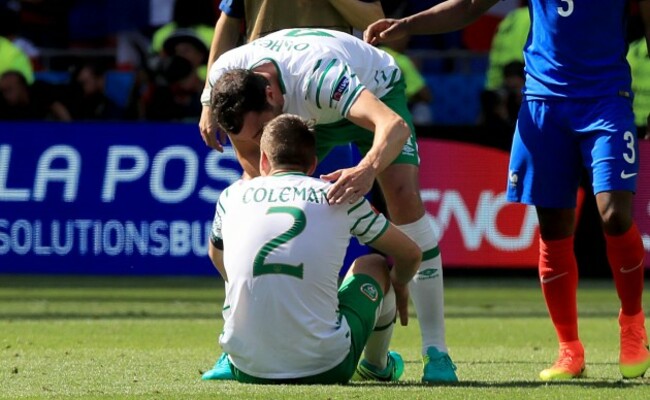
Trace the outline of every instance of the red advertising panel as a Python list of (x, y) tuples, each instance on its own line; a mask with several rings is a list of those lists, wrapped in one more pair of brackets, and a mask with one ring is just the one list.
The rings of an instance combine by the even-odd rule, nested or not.
[(421, 158), (420, 176), (422, 196), (443, 251), (443, 260), (446, 267), (522, 267), (537, 268), (538, 226), (534, 208), (506, 202), (505, 194), (508, 166), (508, 152), (482, 146), (450, 141), (421, 139), (418, 144)]
[(637, 192), (635, 197), (634, 210), (634, 217), (642, 236), (646, 253), (645, 260), (646, 268), (650, 268), (650, 179), (650, 141), (645, 140), (639, 142), (640, 152), (640, 169), (637, 184)]
[[(445, 267), (509, 267), (536, 268), (539, 231), (534, 208), (506, 202), (505, 193), (508, 165), (508, 153), (503, 151), (473, 144), (442, 140), (420, 139), (419, 144), (421, 159), (420, 176), (422, 195), (428, 213), (444, 254)], [(642, 236), (646, 253), (650, 253), (650, 141), (641, 141), (639, 154), (641, 162), (634, 205), (634, 217)], [(581, 190), (578, 195), (578, 216), (583, 198)], [(646, 268), (650, 268), (650, 254), (645, 255)]]

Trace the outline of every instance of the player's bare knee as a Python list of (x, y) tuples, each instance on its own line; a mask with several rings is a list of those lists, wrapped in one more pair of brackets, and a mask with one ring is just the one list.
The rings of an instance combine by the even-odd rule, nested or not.
[(386, 259), (382, 256), (378, 254), (369, 254), (357, 258), (351, 266), (347, 274), (348, 275), (364, 274), (369, 276), (376, 280), (381, 287), (385, 293), (390, 282), (388, 265)]
[(607, 234), (614, 235), (619, 235), (625, 233), (630, 227), (632, 223), (632, 218), (631, 213), (625, 210), (613, 206), (601, 211), (601, 217), (603, 229)]
[(602, 192), (597, 194), (596, 198), (598, 209), (602, 223), (603, 229), (607, 234), (614, 235), (619, 235), (624, 233), (628, 230), (632, 223), (632, 200), (633, 196), (631, 192), (619, 191), (612, 191), (610, 192)]
[(388, 187), (382, 187), (382, 191), (384, 195), (387, 207), (392, 221), (397, 224), (405, 224), (416, 221), (424, 215), (424, 206), (419, 193), (419, 188), (408, 183), (394, 183)]

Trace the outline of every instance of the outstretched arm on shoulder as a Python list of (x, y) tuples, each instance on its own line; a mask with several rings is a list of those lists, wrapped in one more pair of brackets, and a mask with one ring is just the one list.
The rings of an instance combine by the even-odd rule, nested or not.
[(330, 181), (337, 181), (328, 192), (328, 200), (336, 204), (341, 204), (355, 201), (370, 191), (375, 178), (381, 172), (397, 158), (410, 136), (410, 128), (403, 119), (369, 91), (364, 89), (355, 100), (348, 113), (347, 118), (353, 123), (374, 133), (373, 143), (371, 148), (357, 166), (350, 168), (338, 170), (326, 175), (322, 175), (321, 178)]
[(415, 35), (426, 34), (439, 34), (457, 30), (469, 25), (500, 0), (447, 0), (419, 13), (399, 19), (382, 19), (370, 25), (364, 33), (364, 40), (372, 44), (376, 44), (385, 40), (397, 39), (409, 34)]

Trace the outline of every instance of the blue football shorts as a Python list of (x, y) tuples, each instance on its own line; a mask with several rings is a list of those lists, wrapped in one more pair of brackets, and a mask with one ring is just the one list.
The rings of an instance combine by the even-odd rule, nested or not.
[(513, 141), (508, 174), (507, 197), (509, 201), (549, 208), (575, 208), (577, 192), (582, 174), (582, 167), (586, 168), (595, 194), (612, 190), (635, 191), (639, 166), (638, 145), (631, 99), (617, 96), (585, 100), (550, 100), (526, 99), (522, 104)]

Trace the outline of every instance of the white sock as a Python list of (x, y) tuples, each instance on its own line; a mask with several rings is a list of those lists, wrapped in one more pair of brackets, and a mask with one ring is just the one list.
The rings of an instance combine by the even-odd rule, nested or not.
[(422, 354), (425, 355), (428, 347), (434, 347), (442, 352), (448, 353), (445, 338), (443, 273), (440, 253), (435, 235), (426, 215), (417, 221), (410, 224), (397, 226), (398, 228), (418, 244), (423, 253), (423, 260), (417, 273), (409, 285), (409, 291), (415, 307), (420, 327), (422, 343)]
[(387, 365), (387, 356), (394, 326), (396, 315), (396, 300), (395, 293), (391, 285), (385, 294), (382, 303), (380, 312), (375, 325), (375, 329), (371, 334), (366, 345), (364, 353), (364, 358), (371, 364), (383, 370)]

